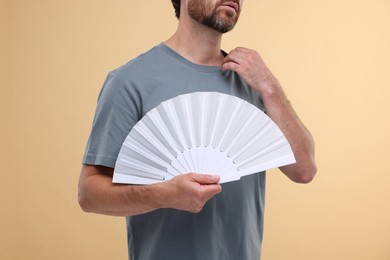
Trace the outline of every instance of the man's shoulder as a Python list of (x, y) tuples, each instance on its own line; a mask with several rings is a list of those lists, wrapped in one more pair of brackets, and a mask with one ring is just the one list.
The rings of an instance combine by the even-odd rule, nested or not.
[(152, 71), (161, 68), (161, 65), (164, 61), (164, 54), (160, 49), (160, 45), (158, 45), (139, 55), (111, 72), (112, 73), (121, 78), (126, 78), (136, 76), (151, 75)]

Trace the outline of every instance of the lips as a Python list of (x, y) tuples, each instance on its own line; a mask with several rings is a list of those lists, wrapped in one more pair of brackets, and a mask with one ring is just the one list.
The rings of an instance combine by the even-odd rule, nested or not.
[(237, 12), (239, 11), (239, 7), (237, 3), (232, 1), (227, 1), (229, 2), (225, 2), (220, 5), (223, 6), (227, 6), (231, 8), (232, 8)]

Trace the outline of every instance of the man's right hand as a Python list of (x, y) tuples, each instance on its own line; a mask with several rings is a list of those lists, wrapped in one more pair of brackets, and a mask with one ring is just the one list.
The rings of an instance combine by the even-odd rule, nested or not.
[(206, 202), (210, 199), (217, 194), (221, 192), (222, 188), (219, 183), (219, 176), (204, 174), (187, 173), (187, 174), (179, 175), (168, 181), (163, 184), (165, 189), (166, 189), (162, 198), (164, 200), (163, 207), (176, 209), (190, 212), (195, 213), (199, 213), (203, 208)]

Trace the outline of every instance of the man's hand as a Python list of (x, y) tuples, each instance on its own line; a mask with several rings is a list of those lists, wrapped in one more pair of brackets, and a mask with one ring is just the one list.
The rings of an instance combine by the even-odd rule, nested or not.
[(188, 211), (193, 213), (197, 213), (201, 211), (207, 201), (217, 194), (221, 192), (222, 189), (220, 184), (218, 183), (219, 179), (219, 176), (200, 174), (190, 173), (177, 176), (169, 181), (163, 184), (165, 187), (163, 207), (170, 208), (174, 208), (180, 210)]
[(244, 81), (257, 92), (263, 94), (274, 91), (273, 88), (278, 87), (278, 82), (271, 72), (265, 64), (260, 55), (254, 50), (249, 49), (241, 47), (237, 47), (228, 54), (225, 58), (222, 65), (222, 71), (231, 70), (237, 72)]

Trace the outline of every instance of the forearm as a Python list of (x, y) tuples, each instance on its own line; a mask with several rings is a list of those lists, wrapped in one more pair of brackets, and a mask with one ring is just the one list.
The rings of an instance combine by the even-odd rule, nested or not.
[(298, 117), (284, 93), (278, 82), (275, 79), (266, 89), (262, 94), (263, 100), (267, 114), (280, 128), (289, 142), (296, 158), (296, 164), (286, 166), (279, 168), (292, 180), (301, 183), (306, 183), (312, 180), (316, 172), (316, 166), (314, 158), (314, 142), (310, 133)]
[(82, 172), (79, 182), (79, 202), (82, 209), (87, 212), (91, 212), (101, 214), (117, 216), (122, 216), (135, 215), (149, 212), (161, 207), (159, 202), (161, 197), (160, 193), (160, 189), (158, 185), (122, 185), (112, 183), (112, 179), (111, 176), (107, 175)]

